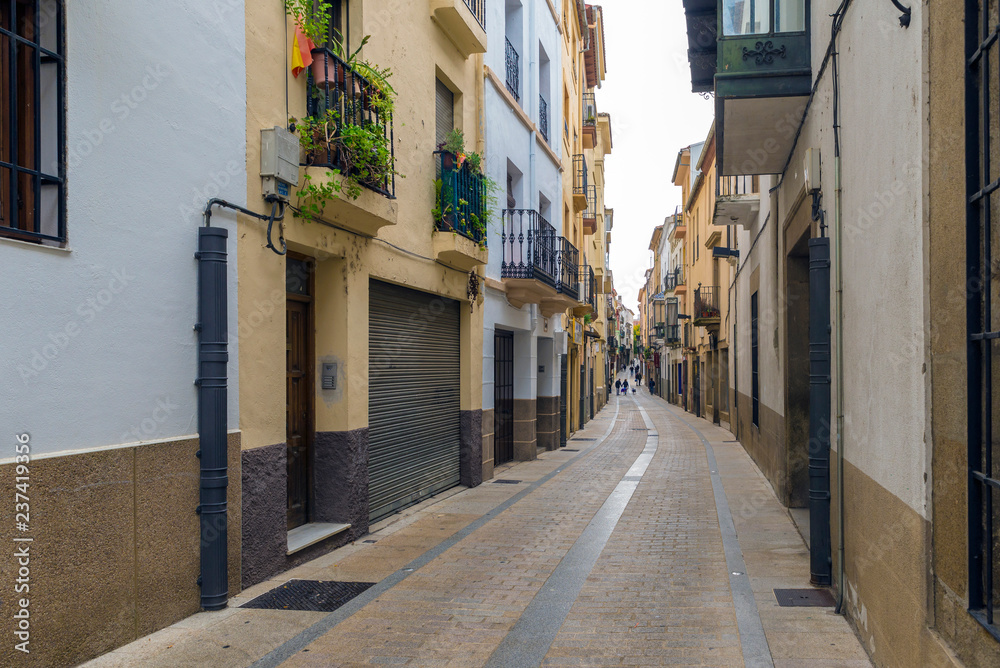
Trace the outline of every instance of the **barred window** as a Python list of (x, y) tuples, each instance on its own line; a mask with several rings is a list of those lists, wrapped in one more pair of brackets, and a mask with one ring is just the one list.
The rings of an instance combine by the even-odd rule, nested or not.
[(62, 242), (66, 240), (64, 186), (65, 173), (63, 96), (64, 92), (63, 2), (55, 0), (0, 0), (0, 236), (35, 242)]

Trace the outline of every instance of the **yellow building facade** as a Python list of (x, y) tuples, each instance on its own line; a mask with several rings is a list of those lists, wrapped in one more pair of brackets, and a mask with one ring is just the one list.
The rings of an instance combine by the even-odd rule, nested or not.
[[(488, 260), (486, 247), (461, 231), (458, 218), (440, 214), (440, 190), (434, 182), (458, 169), (441, 163), (440, 138), (453, 129), (463, 130), (467, 155), (481, 149), (482, 52), (486, 51), (486, 32), (465, 2), (407, 3), (388, 10), (379, 3), (353, 0), (334, 3), (332, 22), (349, 54), (363, 44), (359, 58), (377, 70), (389, 69), (396, 100), (391, 115), (378, 112), (370, 70), (346, 67), (333, 51), (320, 55), (331, 81), (318, 87), (316, 75), (293, 77), (286, 54), (295, 51), (293, 21), (279, 4), (247, 6), (247, 173), (261, 163), (262, 130), (298, 124), (300, 138), (307, 135), (303, 119), (321, 117), (325, 107), (339, 113), (338, 138), (358, 128), (383, 132), (398, 173), (362, 183), (355, 199), (347, 191), (347, 142), (300, 153), (299, 187), (293, 187), (285, 217), (270, 230), (260, 221), (241, 217), (237, 236), (240, 330), (239, 348), (243, 494), (242, 583), (246, 587), (368, 532), (371, 523), (451, 485), (477, 485), (482, 479), (481, 383), (483, 351), (477, 268)], [(248, 202), (252, 208), (266, 208), (261, 179), (248, 177)], [(324, 200), (307, 187), (339, 182), (345, 190)]]

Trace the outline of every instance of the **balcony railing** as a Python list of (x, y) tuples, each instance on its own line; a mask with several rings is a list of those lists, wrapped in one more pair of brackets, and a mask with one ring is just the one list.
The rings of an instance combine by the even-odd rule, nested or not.
[(695, 325), (704, 324), (709, 324), (718, 321), (720, 317), (719, 294), (719, 286), (703, 286), (695, 289), (694, 310), (693, 321)]
[(484, 176), (472, 170), (467, 162), (459, 166), (455, 155), (446, 151), (439, 151), (440, 167), (440, 187), (435, 215), (435, 228), (441, 231), (454, 231), (482, 245), (486, 245), (487, 196)]
[(592, 312), (596, 314), (596, 282), (593, 268), (589, 265), (581, 265), (579, 273), (579, 283), (580, 287), (579, 298), (580, 302), (589, 306)]
[(508, 90), (515, 99), (519, 101), (519, 54), (509, 40), (505, 37), (506, 47), (506, 86)]
[(554, 227), (534, 210), (520, 209), (505, 209), (503, 213), (503, 228), (501, 237), (503, 246), (501, 274), (502, 278), (536, 279), (556, 288), (559, 265), (557, 259), (557, 243), (561, 238), (556, 236)]
[(583, 215), (584, 219), (589, 219), (592, 221), (596, 220), (597, 214), (597, 194), (596, 185), (588, 185), (586, 189), (587, 201), (587, 207)]
[(573, 157), (573, 191), (574, 195), (587, 196), (588, 177), (586, 160), (584, 154), (575, 154)]
[(560, 236), (557, 241), (558, 255), (558, 283), (557, 288), (559, 292), (573, 298), (579, 298), (579, 287), (577, 281), (579, 261), (579, 250), (568, 240)]
[(759, 175), (748, 176), (717, 176), (717, 188), (716, 193), (717, 197), (730, 197), (759, 194)]
[(676, 346), (680, 344), (681, 338), (680, 325), (672, 325), (674, 326), (667, 325), (665, 339), (667, 344), (671, 346)]
[(582, 97), (582, 101), (583, 123), (584, 127), (591, 126), (596, 127), (597, 121), (597, 112), (594, 93), (584, 93)]
[[(315, 71), (326, 80), (324, 85), (318, 85), (311, 70), (309, 88), (317, 93), (307, 97), (307, 109), (309, 116), (318, 118), (330, 111), (336, 112), (336, 125), (328, 135), (318, 142), (325, 144), (325, 148), (319, 148), (308, 154), (306, 164), (331, 169), (338, 169), (342, 172), (354, 171), (350, 159), (339, 140), (343, 135), (344, 128), (350, 126), (362, 127), (385, 138), (390, 152), (390, 163), (394, 165), (394, 141), (392, 115), (383, 115), (374, 103), (377, 87), (357, 73), (329, 49), (323, 48), (313, 51)], [(395, 197), (395, 181), (392, 169), (386, 175), (358, 180), (366, 187), (391, 198)]]
[(470, 10), (480, 25), (485, 31), (486, 27), (486, 0), (464, 0), (464, 2)]
[(548, 108), (548, 104), (545, 99), (540, 94), (539, 99), (539, 118), (538, 123), (540, 132), (545, 141), (549, 143), (549, 129)]

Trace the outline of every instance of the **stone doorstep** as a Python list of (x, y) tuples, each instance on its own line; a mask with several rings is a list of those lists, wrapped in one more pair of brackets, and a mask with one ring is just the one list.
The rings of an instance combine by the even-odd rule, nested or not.
[(330, 537), (343, 532), (351, 528), (351, 524), (339, 523), (308, 523), (288, 531), (287, 538), (287, 555), (291, 555)]

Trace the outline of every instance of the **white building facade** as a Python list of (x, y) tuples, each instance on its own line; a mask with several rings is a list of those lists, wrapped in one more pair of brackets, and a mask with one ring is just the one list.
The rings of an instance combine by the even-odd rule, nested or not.
[[(0, 10), (0, 261), (6, 279), (7, 317), (0, 318), (0, 427), (2, 486), (12, 510), (16, 491), (29, 491), (21, 537), (31, 537), (30, 656), (41, 665), (69, 665), (91, 658), (198, 611), (200, 566), (198, 392), (198, 262), (195, 257), (206, 201), (215, 196), (246, 204), (244, 4), (237, 0), (207, 5), (189, 0), (167, 4), (141, 0), (125, 5), (36, 1), (4, 3)], [(226, 421), (232, 430), (237, 426), (238, 342), (235, 240), (229, 235), (226, 291), (229, 328)], [(239, 585), (239, 473), (229, 479), (229, 580)], [(12, 665), (19, 654), (10, 642), (0, 648), (0, 664)], [(212, 225), (232, 232), (235, 217), (217, 212)], [(5, 635), (13, 639), (15, 622), (6, 614)], [(229, 449), (238, 454), (238, 433), (229, 433)], [(14, 520), (2, 532), (11, 544)], [(27, 487), (14, 489), (16, 475)], [(6, 142), (12, 129), (20, 140)]]
[(484, 96), (487, 173), (500, 188), (496, 225), (489, 230), (490, 259), (486, 271), (483, 380), (484, 477), (489, 477), (493, 466), (512, 460), (535, 459), (537, 446), (555, 450), (560, 444), (560, 397), (566, 380), (560, 374), (567, 346), (560, 315), (532, 301), (524, 302), (506, 291), (505, 280), (517, 272), (505, 273), (504, 267), (531, 266), (531, 253), (539, 253), (537, 235), (542, 228), (552, 229), (557, 236), (563, 228), (562, 131), (557, 122), (562, 117), (561, 72), (561, 37), (556, 16), (543, 0), (491, 0), (487, 18), (488, 48), (484, 58), (487, 72)]

